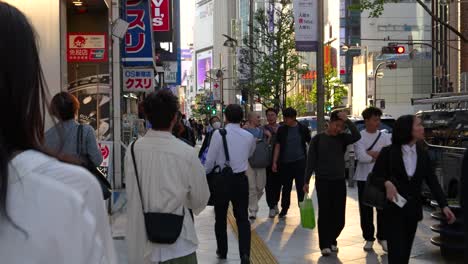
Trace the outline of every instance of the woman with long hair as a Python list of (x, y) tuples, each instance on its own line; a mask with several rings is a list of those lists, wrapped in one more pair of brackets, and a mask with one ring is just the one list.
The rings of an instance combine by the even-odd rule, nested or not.
[(388, 244), (388, 259), (390, 264), (401, 264), (408, 263), (410, 256), (413, 242), (417, 228), (418, 222), (423, 219), (421, 189), (424, 180), (435, 197), (449, 224), (455, 222), (455, 216), (447, 205), (445, 196), (432, 167), (428, 152), (420, 144), (424, 139), (424, 130), (421, 119), (413, 115), (407, 115), (399, 118), (396, 122), (393, 130), (392, 139), (392, 145), (382, 149), (374, 167), (373, 172), (377, 177), (381, 177), (388, 201), (388, 203), (383, 212)]
[(99, 185), (86, 170), (62, 163), (47, 154), (43, 147), (47, 89), (41, 67), (34, 31), (27, 19), (18, 9), (0, 1), (0, 35), (5, 37), (0, 38), (0, 92), (2, 100), (0, 110), (4, 115), (3, 120), (0, 124), (0, 254), (2, 263), (115, 263), (113, 256), (113, 249), (108, 250), (110, 234), (106, 236), (103, 232), (109, 231), (102, 199), (96, 199), (101, 195)]

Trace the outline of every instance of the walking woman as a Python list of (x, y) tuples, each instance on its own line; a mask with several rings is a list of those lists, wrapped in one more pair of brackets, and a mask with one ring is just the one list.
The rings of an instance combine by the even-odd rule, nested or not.
[[(418, 223), (423, 217), (422, 209), (421, 188), (424, 180), (435, 197), (447, 220), (451, 225), (455, 220), (455, 216), (447, 205), (447, 201), (434, 173), (428, 153), (419, 143), (424, 139), (424, 130), (421, 119), (411, 115), (407, 115), (399, 118), (396, 122), (393, 130), (392, 145), (383, 149), (380, 154), (373, 169), (373, 173), (379, 177), (384, 177), (383, 183), (388, 201), (389, 200), (388, 204), (384, 210), (384, 219), (388, 244), (388, 259), (390, 264), (403, 264), (409, 262), (410, 254)], [(399, 195), (407, 200), (406, 204), (397, 205), (397, 202), (402, 202), (402, 199), (398, 200)]]
[[(0, 38), (0, 91), (1, 96), (0, 110), (4, 115), (0, 127), (0, 254), (2, 263), (72, 263), (76, 264), (99, 263), (117, 263), (114, 259), (105, 248), (110, 239), (110, 233), (106, 236), (99, 229), (106, 228), (109, 232), (109, 225), (106, 221), (104, 205), (102, 199), (95, 199), (100, 195), (100, 187), (91, 174), (81, 168), (62, 163), (46, 154), (43, 148), (46, 101), (47, 90), (39, 59), (34, 31), (27, 19), (18, 9), (0, 1), (0, 35), (9, 37)], [(80, 179), (79, 184), (72, 184), (76, 179)], [(97, 200), (91, 202), (88, 197)]]

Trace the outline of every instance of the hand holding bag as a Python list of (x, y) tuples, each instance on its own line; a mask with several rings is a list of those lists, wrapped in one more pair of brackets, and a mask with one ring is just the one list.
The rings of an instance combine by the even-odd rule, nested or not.
[(307, 193), (304, 198), (303, 202), (300, 203), (300, 210), (301, 224), (303, 228), (310, 229), (314, 229), (316, 225), (315, 216), (315, 212), (313, 204), (312, 199)]
[(137, 184), (143, 213), (144, 217), (145, 227), (148, 240), (153, 243), (166, 244), (172, 244), (176, 242), (179, 237), (182, 230), (185, 213), (185, 209), (183, 206), (183, 214), (179, 215), (168, 213), (145, 212), (143, 200), (136, 162), (135, 158), (134, 149), (135, 142), (133, 142), (131, 146), (131, 152), (135, 174)]

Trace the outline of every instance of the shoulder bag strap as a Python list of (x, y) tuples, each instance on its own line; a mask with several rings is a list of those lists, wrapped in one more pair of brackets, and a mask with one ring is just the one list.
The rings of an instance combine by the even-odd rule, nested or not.
[(379, 133), (377, 137), (373, 143), (372, 144), (367, 150), (368, 151), (372, 150), (373, 148), (376, 144), (380, 138), (382, 133), (380, 130)]
[(222, 137), (223, 142), (223, 146), (226, 160), (226, 166), (230, 166), (230, 158), (228, 150), (227, 140), (226, 137), (227, 131), (224, 129), (220, 129), (219, 131)]
[(81, 158), (81, 152), (82, 136), (82, 125), (80, 124), (77, 129), (77, 138), (76, 147), (76, 151), (79, 157)]
[(141, 188), (139, 180), (138, 170), (137, 169), (135, 156), (134, 151), (134, 146), (136, 142), (135, 140), (131, 145), (131, 152), (132, 158), (135, 174), (137, 184), (140, 198), (141, 202), (142, 210), (143, 213), (145, 213), (144, 208), (142, 195)]

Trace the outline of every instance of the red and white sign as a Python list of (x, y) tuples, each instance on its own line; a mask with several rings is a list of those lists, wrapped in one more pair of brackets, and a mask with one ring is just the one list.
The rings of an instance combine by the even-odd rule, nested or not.
[(154, 76), (154, 72), (153, 68), (124, 68), (123, 73), (123, 92), (145, 92), (149, 93), (154, 91), (155, 81)]
[(67, 33), (67, 62), (107, 62), (108, 59), (107, 38), (105, 33)]
[(218, 80), (213, 83), (213, 100), (216, 101), (220, 101), (221, 99), (221, 84), (219, 80)]
[(106, 168), (110, 166), (110, 159), (112, 151), (112, 142), (104, 142), (104, 141), (99, 143), (100, 150), (103, 157), (103, 161), (100, 166), (101, 167), (106, 167)]
[(170, 18), (171, 14), (170, 5), (170, 0), (151, 0), (151, 7), (153, 31), (158, 32), (166, 32), (170, 31), (171, 27), (170, 26)]

